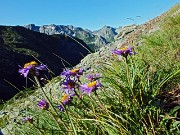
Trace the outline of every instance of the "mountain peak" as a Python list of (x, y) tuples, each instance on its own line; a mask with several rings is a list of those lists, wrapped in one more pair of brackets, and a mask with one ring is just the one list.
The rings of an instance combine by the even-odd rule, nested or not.
[(93, 33), (96, 35), (97, 35), (101, 36), (105, 38), (107, 42), (111, 42), (114, 41), (114, 37), (118, 34), (117, 29), (113, 27), (105, 25), (106, 26), (104, 26), (99, 30), (94, 31)]
[(105, 25), (101, 28), (104, 29), (109, 28), (113, 28), (113, 27)]

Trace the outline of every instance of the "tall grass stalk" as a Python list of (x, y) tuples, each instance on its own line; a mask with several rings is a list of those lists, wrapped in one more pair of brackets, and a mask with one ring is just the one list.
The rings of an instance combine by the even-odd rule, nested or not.
[[(54, 107), (51, 100), (49, 98), (46, 94), (44, 90), (43, 89), (43, 88), (40, 83), (37, 77), (38, 76), (34, 76), (36, 82), (38, 86), (41, 90), (44, 96), (44, 97), (48, 102), (53, 110), (56, 114), (58, 117), (59, 115), (57, 111)], [(59, 128), (60, 130), (61, 128), (61, 126), (57, 119), (55, 118), (53, 114), (49, 111), (52, 117), (55, 121), (57, 124)], [(67, 126), (66, 126), (61, 117), (59, 117), (59, 118), (61, 122), (65, 128), (67, 130), (68, 130)]]

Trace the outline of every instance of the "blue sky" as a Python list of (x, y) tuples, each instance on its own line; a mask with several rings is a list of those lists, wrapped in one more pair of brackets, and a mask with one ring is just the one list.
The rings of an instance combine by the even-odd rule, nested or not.
[(51, 24), (68, 25), (72, 25), (85, 28), (92, 30), (99, 29), (105, 25), (115, 27), (127, 25), (135, 23), (140, 24), (145, 22), (163, 13), (169, 9), (177, 3), (180, 3), (180, 0), (0, 0), (0, 25), (20, 25), (31, 24), (40, 25)]

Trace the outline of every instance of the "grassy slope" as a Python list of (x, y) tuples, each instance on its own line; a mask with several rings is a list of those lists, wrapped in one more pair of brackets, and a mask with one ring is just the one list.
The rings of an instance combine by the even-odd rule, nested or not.
[[(172, 93), (179, 93), (180, 63), (179, 65), (180, 57), (180, 50), (179, 46), (180, 42), (179, 38), (180, 32), (180, 15), (178, 14), (171, 16), (174, 12), (180, 9), (180, 5), (177, 5), (169, 11), (164, 20), (166, 20), (161, 25), (161, 29), (147, 36), (148, 35), (139, 37), (144, 41), (141, 46), (135, 48), (137, 54), (131, 57), (128, 57), (128, 61), (118, 61), (116, 56), (112, 56), (107, 62), (100, 61), (99, 67), (94, 69), (94, 72), (101, 73), (102, 77), (101, 79), (103, 86), (100, 90), (97, 90), (97, 95), (93, 92), (91, 96), (83, 95), (83, 103), (79, 98), (75, 97), (72, 102), (72, 103), (67, 112), (58, 112), (58, 115), (55, 114), (52, 108), (50, 108), (50, 112), (43, 110), (39, 110), (36, 105), (39, 100), (43, 97), (41, 90), (37, 90), (34, 94), (30, 95), (26, 98), (18, 99), (9, 101), (9, 102), (3, 110), (4, 112), (8, 111), (8, 115), (4, 115), (0, 120), (0, 126), (4, 127), (6, 124), (6, 130), (8, 129), (14, 134), (38, 134), (42, 132), (46, 134), (108, 134), (112, 135), (119, 134), (173, 134), (180, 134), (179, 128), (180, 124), (179, 119), (179, 107), (178, 98), (174, 98)], [(59, 90), (59, 84), (60, 78), (54, 78), (49, 84), (44, 87), (53, 104), (56, 106), (61, 101), (62, 94)], [(27, 123), (22, 123), (21, 121), (24, 116), (34, 116), (34, 125)], [(60, 120), (60, 129), (56, 124), (52, 117), (53, 116), (58, 119), (62, 118), (69, 131), (65, 129)], [(84, 76), (81, 81), (85, 82)], [(172, 102), (168, 101), (172, 97)]]

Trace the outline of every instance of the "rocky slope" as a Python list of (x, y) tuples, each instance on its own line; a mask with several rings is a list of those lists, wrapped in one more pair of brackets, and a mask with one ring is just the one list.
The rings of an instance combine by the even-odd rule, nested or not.
[[(43, 63), (48, 65), (49, 69), (53, 71), (55, 75), (59, 75), (64, 65), (68, 66), (72, 65), (73, 66), (79, 63), (81, 59), (85, 57), (89, 52), (90, 49), (88, 47), (83, 41), (76, 38), (75, 39), (62, 35), (56, 35), (52, 36), (29, 30), (23, 27), (18, 26), (14, 27), (6, 26), (0, 26), (0, 69), (1, 74), (0, 77), (0, 99), (6, 100), (12, 97), (17, 91), (12, 85), (22, 90), (22, 86), (25, 86), (25, 79), (18, 74), (18, 65), (22, 66), (26, 63), (37, 59)], [(32, 82), (28, 82), (29, 86)], [(69, 64), (65, 63), (66, 60)]]
[(68, 35), (74, 37), (76, 37), (83, 40), (91, 49), (95, 51), (102, 47), (102, 46), (106, 45), (110, 42), (114, 41), (114, 37), (118, 34), (117, 31), (122, 28), (121, 27), (117, 28), (118, 29), (109, 26), (105, 26), (101, 29), (93, 32), (89, 30), (81, 28), (82, 27), (75, 27), (71, 25), (66, 25), (68, 26), (62, 25), (57, 25), (53, 24), (49, 25), (37, 26), (33, 24), (27, 24), (29, 25), (24, 25), (25, 28), (38, 32), (47, 34), (48, 35), (59, 34)]
[(173, 16), (179, 14), (180, 12), (179, 7), (180, 9), (180, 4), (178, 4), (168, 11), (143, 24), (139, 25), (135, 25), (125, 26), (120, 29), (118, 29), (118, 33), (114, 38), (114, 42), (111, 43), (106, 46), (102, 47), (98, 52), (91, 54), (87, 55), (84, 59), (81, 60), (81, 63), (78, 64), (77, 67), (84, 67), (87, 69), (93, 69), (99, 67), (97, 66), (103, 63), (101, 62), (107, 62), (107, 64), (110, 59), (113, 59), (113, 57), (111, 53), (111, 50), (119, 48), (125, 46), (141, 46), (143, 43), (143, 41), (141, 37), (144, 36), (148, 35), (160, 29), (160, 24), (165, 21), (166, 21), (166, 17)]

